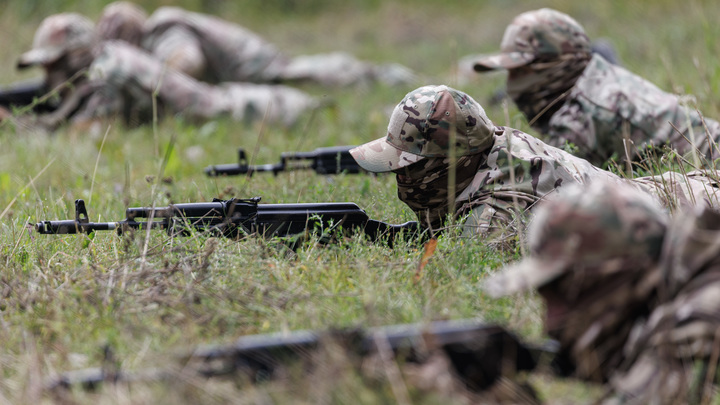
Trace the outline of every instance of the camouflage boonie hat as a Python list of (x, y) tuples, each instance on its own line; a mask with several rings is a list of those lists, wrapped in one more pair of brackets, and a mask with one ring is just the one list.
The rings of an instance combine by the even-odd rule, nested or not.
[(559, 55), (571, 53), (591, 53), (591, 45), (589, 39), (581, 26), (572, 18), (566, 14), (548, 8), (522, 13), (515, 18), (505, 31), (501, 44), (501, 53), (484, 57), (476, 61), (474, 65), (474, 70), (479, 72), (498, 69), (507, 69), (516, 68), (530, 63), (537, 57), (543, 55)]
[(560, 276), (571, 271), (581, 271), (614, 259), (655, 258), (659, 256), (667, 224), (667, 215), (652, 197), (630, 185), (595, 180), (588, 186), (574, 185), (567, 188), (564, 193), (544, 202), (536, 211), (536, 215), (528, 230), (529, 256), (518, 263), (508, 266), (500, 273), (488, 279), (484, 289), (492, 296), (501, 296), (545, 285)]
[(95, 40), (94, 25), (92, 21), (78, 13), (62, 13), (50, 16), (44, 19), (35, 33), (32, 50), (21, 55), (17, 64), (18, 68), (24, 68), (35, 65), (52, 63), (68, 52), (73, 50), (92, 46)]
[[(398, 169), (427, 158), (449, 156), (453, 147), (455, 156), (464, 156), (478, 153), (490, 147), (493, 141), (494, 126), (480, 105), (467, 94), (444, 85), (421, 87), (407, 94), (395, 108), (391, 116), (386, 136), (350, 150), (351, 154), (362, 168), (371, 172), (385, 172)], [(455, 138), (451, 146), (453, 134)]]

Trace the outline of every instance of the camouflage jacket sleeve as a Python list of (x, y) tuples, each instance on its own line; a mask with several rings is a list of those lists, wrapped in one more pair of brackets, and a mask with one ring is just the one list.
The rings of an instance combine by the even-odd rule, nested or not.
[(468, 222), (468, 233), (471, 227), (480, 231), (497, 225), (493, 221), (505, 222), (516, 213), (523, 212), (531, 207), (542, 197), (562, 190), (563, 185), (586, 182), (595, 179), (621, 180), (618, 176), (598, 168), (586, 161), (554, 147), (547, 145), (530, 135), (510, 128), (497, 127), (492, 148), (488, 152), (486, 163), (482, 165), (471, 183), (458, 198), (458, 201), (468, 201), (463, 208), (468, 211), (473, 209), (475, 217)]
[(548, 135), (556, 146), (571, 141), (579, 150), (579, 155), (586, 157), (596, 164), (602, 163), (614, 154), (620, 158), (625, 156), (624, 138), (633, 142), (630, 151), (631, 159), (635, 151), (650, 145), (670, 145), (682, 154), (688, 153), (692, 148), (688, 140), (693, 141), (704, 155), (709, 149), (705, 133), (706, 125), (711, 139), (717, 139), (720, 135), (720, 125), (715, 121), (702, 118), (692, 106), (685, 106), (677, 96), (663, 91), (653, 84), (621, 67), (609, 63), (598, 55), (594, 55), (583, 74), (578, 80), (565, 103), (551, 118)]
[(720, 353), (720, 256), (718, 252), (718, 242), (720, 235), (720, 213), (704, 209), (700, 215), (685, 214), (676, 216), (665, 241), (661, 265), (662, 279), (658, 288), (658, 298), (663, 304), (655, 308), (646, 322), (637, 326), (624, 348), (628, 358), (635, 360), (628, 372), (613, 378), (612, 383), (618, 394), (628, 403), (695, 403), (699, 396), (712, 391), (705, 384), (718, 378), (718, 360)]
[[(185, 45), (189, 44), (194, 58), (204, 57), (204, 64), (197, 61), (188, 61), (193, 67), (204, 65), (205, 73), (204, 77), (213, 82), (275, 82), (278, 74), (287, 63), (287, 58), (278, 51), (276, 47), (256, 34), (240, 26), (214, 16), (191, 12), (175, 7), (161, 7), (154, 12), (146, 22), (146, 38), (142, 45), (164, 58), (180, 54), (185, 51)], [(198, 48), (202, 51), (200, 55)]]

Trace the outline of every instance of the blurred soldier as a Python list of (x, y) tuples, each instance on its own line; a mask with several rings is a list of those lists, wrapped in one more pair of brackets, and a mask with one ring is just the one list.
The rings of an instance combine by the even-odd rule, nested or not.
[[(362, 61), (345, 52), (291, 57), (282, 53), (273, 45), (254, 33), (238, 25), (214, 16), (187, 11), (177, 7), (160, 7), (148, 19), (140, 7), (128, 2), (115, 2), (106, 7), (99, 21), (107, 20), (109, 24), (99, 24), (108, 29), (100, 29), (100, 35), (105, 39), (123, 39), (130, 38), (130, 42), (136, 43), (128, 32), (133, 29), (142, 36), (141, 45), (170, 68), (209, 83), (234, 82), (269, 83), (287, 83), (310, 82), (328, 86), (345, 86), (365, 83), (380, 82), (390, 85), (403, 85), (415, 80), (415, 75), (407, 68), (396, 63), (380, 65)], [(124, 26), (126, 30), (117, 30), (116, 26)], [(122, 23), (122, 19), (128, 19), (127, 25)]]
[(415, 79), (410, 70), (398, 64), (377, 65), (358, 60), (349, 54), (341, 52), (326, 54), (291, 57), (282, 53), (274, 46), (256, 34), (240, 26), (213, 16), (190, 12), (176, 7), (161, 7), (154, 12), (147, 21), (143, 46), (170, 66), (197, 78), (212, 82), (237, 81), (282, 83), (308, 81), (330, 86), (341, 86), (378, 81), (393, 85), (407, 84)]
[[(458, 62), (457, 68), (458, 70), (458, 82), (465, 85), (477, 79), (478, 75), (475, 66), (476, 62), (481, 58), (485, 57), (485, 54), (473, 54), (462, 57)], [(590, 47), (591, 53), (597, 53), (610, 63), (616, 65), (620, 65), (620, 60), (614, 47), (608, 39), (600, 38), (592, 41)], [(509, 97), (504, 84), (502, 88), (498, 88), (488, 97), (486, 106), (497, 106)]]
[(628, 371), (615, 374), (611, 381), (623, 403), (634, 404), (661, 403), (711, 403), (714, 391), (715, 400), (720, 399), (718, 388), (720, 383), (720, 257), (718, 246), (720, 239), (720, 214), (707, 210), (684, 216), (676, 215), (666, 236), (659, 265), (660, 281), (657, 293), (660, 304), (649, 316), (648, 321), (634, 329), (624, 349), (624, 353), (630, 364)]
[[(664, 92), (651, 83), (619, 66), (609, 63), (600, 53), (592, 53), (590, 42), (582, 27), (572, 17), (554, 10), (545, 8), (518, 15), (506, 29), (501, 45), (501, 53), (481, 58), (475, 62), (474, 69), (479, 72), (501, 69), (508, 69), (507, 92), (535, 129), (548, 137), (548, 143), (555, 146), (571, 143), (576, 146), (578, 155), (599, 166), (613, 156), (621, 160), (627, 156), (635, 160), (637, 149), (641, 151), (649, 145), (668, 145), (683, 154), (693, 152), (693, 146), (698, 150), (701, 158), (716, 159), (720, 154), (714, 141), (720, 136), (720, 123), (700, 116), (693, 106), (684, 105), (676, 95)], [(624, 142), (626, 138), (633, 142), (626, 148)]]
[(58, 89), (62, 105), (52, 113), (39, 117), (33, 122), (23, 121), (23, 124), (37, 125), (50, 131), (69, 119), (78, 125), (118, 114), (135, 117), (142, 121), (148, 120), (156, 109), (161, 113), (181, 115), (190, 120), (206, 120), (224, 116), (243, 121), (259, 119), (291, 125), (305, 112), (317, 106), (316, 100), (296, 89), (283, 86), (231, 83), (215, 86), (199, 82), (188, 76), (169, 68), (146, 52), (123, 41), (100, 41), (92, 22), (77, 13), (64, 13), (48, 17), (42, 22), (35, 35), (33, 49), (20, 56), (18, 67), (40, 66), (44, 68), (49, 88)]
[[(442, 85), (422, 87), (408, 93), (393, 111), (386, 136), (355, 148), (350, 151), (360, 166), (371, 172), (396, 172), (399, 198), (415, 212), (423, 225), (434, 231), (439, 230), (449, 215), (455, 218), (467, 217), (464, 226), (465, 235), (486, 233), (514, 224), (514, 217), (521, 215), (543, 197), (562, 191), (566, 185), (601, 180), (620, 182), (624, 180), (560, 149), (547, 145), (532, 136), (515, 129), (494, 125), (477, 102), (465, 93)], [(684, 175), (670, 172), (663, 175), (635, 180), (633, 185), (651, 194), (668, 207), (705, 203), (716, 206), (715, 180), (702, 173)]]
[(626, 185), (596, 182), (587, 186), (569, 187), (563, 195), (550, 199), (539, 207), (528, 231), (529, 257), (491, 277), (486, 284), (486, 290), (496, 297), (535, 288), (546, 303), (545, 331), (560, 342), (560, 355), (570, 360), (576, 376), (586, 380), (611, 384), (613, 403), (653, 404), (696, 403), (712, 394), (712, 382), (718, 383), (718, 352), (720, 348), (720, 257), (718, 249), (720, 234), (720, 214), (706, 209), (677, 213), (672, 220), (648, 195)]

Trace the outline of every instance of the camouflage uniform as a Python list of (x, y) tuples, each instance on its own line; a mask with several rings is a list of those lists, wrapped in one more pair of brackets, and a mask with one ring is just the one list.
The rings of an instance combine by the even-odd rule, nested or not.
[[(45, 67), (50, 84), (56, 86), (68, 81), (72, 82), (61, 95), (61, 107), (31, 123), (52, 130), (68, 119), (79, 123), (120, 114), (143, 121), (151, 119), (153, 110), (153, 94), (157, 96), (159, 112), (181, 115), (192, 120), (204, 120), (227, 116), (233, 119), (246, 121), (257, 119), (291, 125), (305, 112), (317, 106), (317, 101), (299, 90), (284, 86), (232, 83), (215, 86), (200, 82), (186, 75), (168, 68), (148, 53), (123, 41), (99, 41), (91, 21), (76, 13), (66, 13), (46, 17), (36, 34), (32, 50), (20, 56), (18, 67), (38, 65)], [(82, 55), (81, 63), (71, 63), (74, 55)]]
[[(351, 150), (353, 156), (361, 167), (372, 172), (396, 172), (399, 198), (411, 208), (426, 227), (436, 230), (441, 228), (448, 213), (457, 218), (465, 216), (464, 231), (466, 235), (485, 234), (510, 224), (516, 215), (521, 215), (543, 197), (562, 191), (564, 185), (602, 180), (620, 183), (624, 180), (560, 149), (550, 146), (531, 136), (515, 129), (494, 126), (480, 105), (467, 94), (445, 86), (425, 86), (408, 93), (396, 107), (391, 117), (386, 136)], [(701, 204), (716, 205), (715, 180), (703, 172), (689, 177), (667, 172), (663, 175), (637, 179), (632, 182), (634, 186), (649, 193), (668, 207)]]
[[(576, 376), (590, 381), (608, 382), (612, 388), (612, 403), (686, 403), (702, 392), (702, 385), (716, 378), (720, 340), (720, 284), (718, 245), (720, 214), (706, 209), (677, 213), (673, 220), (648, 195), (626, 185), (596, 182), (588, 186), (570, 187), (565, 194), (542, 204), (528, 230), (530, 256), (492, 276), (484, 287), (494, 297), (536, 288), (546, 304), (545, 330), (561, 344), (560, 355), (570, 359)], [(713, 392), (705, 387), (705, 395)]]
[(59, 99), (56, 109), (50, 113), (36, 116), (28, 115), (12, 119), (16, 121), (17, 126), (23, 129), (53, 130), (68, 118), (82, 108), (88, 96), (92, 91), (92, 87), (88, 84), (86, 71), (94, 59), (93, 51), (98, 45), (93, 23), (85, 17), (76, 13), (62, 13), (48, 17), (42, 21), (35, 34), (32, 49), (18, 57), (17, 68), (22, 69), (34, 66), (42, 66), (45, 71), (45, 88), (55, 91)]
[(202, 80), (215, 83), (228, 81), (266, 83), (309, 81), (332, 86), (341, 86), (366, 82), (380, 81), (390, 84), (404, 84), (414, 79), (414, 75), (406, 68), (396, 64), (376, 65), (358, 60), (349, 54), (340, 52), (317, 55), (290, 57), (282, 53), (274, 46), (256, 34), (240, 26), (216, 17), (187, 11), (176, 7), (161, 7), (152, 14), (145, 25), (144, 47), (170, 67)]
[(714, 383), (716, 400), (720, 378), (718, 358), (720, 354), (720, 258), (718, 254), (718, 242), (720, 238), (720, 215), (714, 211), (704, 210), (696, 215), (677, 215), (666, 237), (661, 258), (659, 271), (662, 276), (658, 288), (659, 306), (653, 310), (647, 321), (637, 326), (633, 331), (624, 349), (624, 355), (633, 362), (629, 370), (615, 375), (611, 380), (619, 401), (628, 404), (665, 403), (710, 403)]
[(263, 85), (248, 83), (225, 83), (215, 86), (195, 80), (181, 73), (168, 68), (147, 53), (121, 41), (107, 41), (89, 69), (89, 78), (92, 83), (97, 83), (99, 88), (96, 99), (89, 101), (90, 108), (78, 115), (78, 119), (103, 117), (112, 111), (103, 110), (113, 100), (123, 100), (122, 105), (132, 105), (134, 109), (147, 112), (152, 111), (152, 96), (155, 91), (159, 105), (167, 113), (180, 114), (187, 119), (200, 121), (225, 116), (238, 121), (266, 120), (270, 122), (278, 122), (288, 126), (294, 124), (302, 113), (318, 106), (317, 101), (299, 90), (290, 87), (277, 85)]
[(609, 63), (602, 56), (590, 53), (590, 42), (582, 27), (568, 15), (550, 9), (542, 9), (520, 14), (507, 28), (501, 44), (501, 54), (481, 58), (473, 65), (476, 71), (508, 69), (508, 92), (534, 128), (546, 135), (551, 145), (560, 146), (568, 142), (578, 147), (578, 154), (599, 166), (612, 156), (622, 160), (626, 155), (624, 142), (626, 138), (632, 141), (628, 148), (629, 155), (634, 159), (637, 149), (641, 150), (650, 145), (669, 145), (682, 154), (689, 154), (696, 147), (700, 155), (710, 159), (720, 158), (720, 153), (714, 143), (720, 136), (720, 123), (700, 116), (693, 105), (685, 106), (676, 95), (666, 93), (651, 83), (619, 66)]
[(143, 8), (133, 3), (126, 1), (118, 1), (109, 4), (105, 7), (97, 23), (96, 29), (97, 33), (101, 40), (122, 40), (140, 48), (144, 35), (144, 26), (147, 19), (147, 14)]

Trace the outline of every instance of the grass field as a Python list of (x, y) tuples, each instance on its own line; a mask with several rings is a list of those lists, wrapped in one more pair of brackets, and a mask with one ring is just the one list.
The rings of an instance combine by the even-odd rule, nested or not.
[[(577, 18), (592, 38), (605, 37), (614, 44), (624, 65), (667, 90), (695, 95), (699, 109), (709, 117), (720, 117), (719, 25), (720, 3), (709, 1), (608, 1), (604, 2), (464, 0), (442, 6), (432, 1), (349, 1), (340, 5), (328, 0), (254, 0), (245, 2), (188, 0), (173, 3), (222, 16), (252, 29), (292, 55), (343, 50), (370, 61), (403, 63), (420, 74), (417, 84), (403, 88), (373, 87), (341, 89), (302, 88), (310, 93), (335, 100), (336, 107), (321, 112), (292, 129), (216, 120), (197, 127), (171, 117), (154, 128), (126, 129), (119, 122), (84, 133), (61, 130), (51, 135), (22, 132), (8, 125), (0, 126), (0, 343), (0, 403), (386, 403), (401, 402), (386, 377), (371, 384), (357, 377), (346, 365), (328, 362), (311, 376), (258, 385), (241, 382), (196, 381), (108, 386), (95, 393), (74, 391), (59, 399), (42, 391), (42, 382), (64, 371), (100, 365), (103, 345), (111, 345), (123, 370), (158, 366), (179, 350), (203, 343), (222, 343), (247, 334), (472, 318), (504, 324), (529, 340), (542, 340), (542, 303), (533, 295), (493, 301), (482, 292), (483, 279), (520, 255), (520, 247), (503, 249), (449, 234), (439, 239), (437, 250), (417, 280), (415, 271), (423, 253), (418, 246), (402, 245), (394, 249), (368, 243), (358, 236), (327, 247), (308, 242), (293, 254), (276, 241), (216, 239), (203, 235), (172, 239), (160, 232), (118, 238), (113, 232), (52, 237), (34, 234), (27, 224), (47, 219), (72, 218), (74, 199), (86, 200), (91, 221), (123, 220), (125, 207), (257, 196), (267, 203), (354, 201), (372, 217), (396, 224), (414, 219), (411, 211), (396, 198), (395, 177), (362, 175), (318, 176), (308, 171), (212, 179), (202, 174), (205, 165), (234, 162), (238, 146), (251, 151), (253, 163), (275, 163), (283, 151), (308, 150), (324, 146), (360, 144), (385, 134), (389, 111), (409, 90), (424, 84), (448, 84), (474, 95), (495, 122), (534, 133), (514, 107), (487, 105), (490, 96), (504, 82), (504, 75), (464, 76), (456, 64), (463, 55), (497, 50), (506, 24), (521, 11), (550, 5)], [(16, 58), (31, 46), (34, 30), (46, 14), (75, 10), (96, 19), (104, 4), (95, 0), (51, 2), (10, 0), (0, 5), (1, 85), (38, 76), (41, 71), (15, 71)], [(544, 398), (553, 403), (589, 402), (597, 392), (593, 387), (556, 382), (540, 376), (538, 385)], [(409, 388), (411, 403), (462, 403), (462, 396), (429, 395)], [(149, 10), (169, 2), (157, 0), (144, 3)]]

